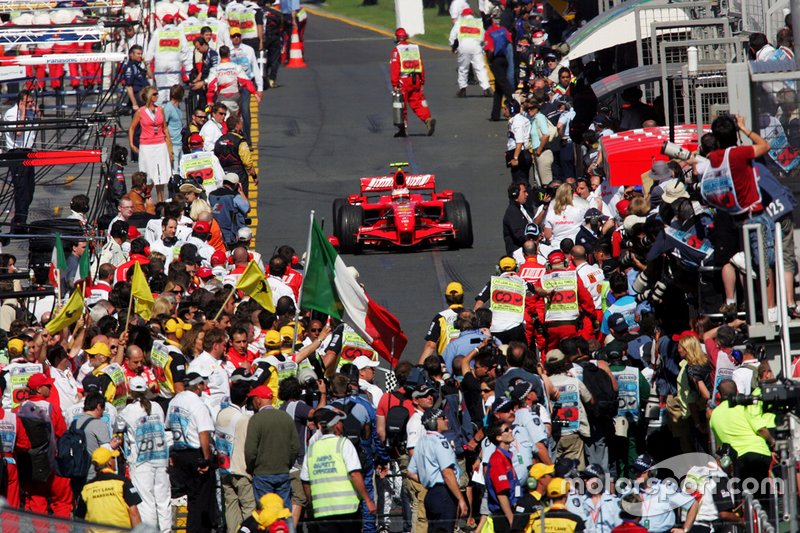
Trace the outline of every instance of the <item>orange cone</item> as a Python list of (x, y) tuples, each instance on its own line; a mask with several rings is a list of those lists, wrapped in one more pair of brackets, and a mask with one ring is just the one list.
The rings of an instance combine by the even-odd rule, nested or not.
[(291, 38), (289, 56), (289, 61), (285, 68), (305, 68), (309, 65), (305, 63), (303, 55), (303, 46), (300, 42), (299, 38), (299, 34), (296, 26), (293, 26), (292, 34)]

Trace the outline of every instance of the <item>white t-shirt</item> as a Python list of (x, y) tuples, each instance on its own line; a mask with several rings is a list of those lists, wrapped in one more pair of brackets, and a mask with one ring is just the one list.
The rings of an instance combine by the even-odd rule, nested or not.
[(410, 449), (414, 448), (419, 440), (425, 433), (425, 429), (423, 428), (421, 419), (422, 413), (421, 411), (416, 411), (409, 419), (407, 423), (407, 442), (406, 447)]
[(189, 364), (187, 373), (195, 372), (208, 378), (208, 387), (205, 393), (201, 397), (208, 407), (212, 416), (215, 418), (219, 411), (223, 402), (230, 398), (230, 393), (229, 376), (222, 361), (216, 359), (207, 352), (204, 351), (199, 355)]
[[(348, 472), (352, 472), (361, 469), (361, 464), (356, 450), (352, 442), (345, 438), (342, 447), (342, 455)], [(308, 464), (308, 453), (305, 454), (300, 475), (300, 479), (303, 481), (309, 481)], [(310, 448), (315, 442), (331, 438), (337, 438), (337, 436), (332, 434), (322, 435), (308, 444)]]
[(194, 392), (186, 390), (179, 393), (170, 401), (167, 413), (167, 430), (171, 431), (174, 443), (173, 447), (178, 450), (185, 449), (200, 449), (199, 433), (208, 431), (212, 436), (215, 429), (214, 421), (206, 404)]
[(70, 370), (62, 371), (54, 367), (50, 367), (50, 375), (54, 380), (54, 386), (58, 392), (62, 414), (64, 414), (78, 402), (78, 384)]
[(592, 296), (594, 303), (596, 309), (601, 309), (602, 305), (601, 296), (601, 285), (605, 278), (602, 269), (597, 266), (585, 262), (576, 267), (576, 271), (584, 286)]
[(589, 203), (578, 197), (573, 197), (571, 205), (566, 206), (560, 214), (556, 214), (554, 210), (554, 202), (551, 203), (546, 214), (544, 222), (545, 227), (552, 229), (551, 246), (554, 248), (558, 248), (562, 240), (568, 238), (574, 239), (583, 223), (585, 214), (589, 207)]
[(172, 444), (172, 433), (167, 431), (165, 418), (163, 410), (157, 402), (152, 402), (149, 416), (139, 402), (128, 404), (119, 414), (119, 420), (118, 429), (125, 432), (124, 437), (126, 460), (132, 464), (147, 462), (165, 466), (168, 461), (168, 451)]

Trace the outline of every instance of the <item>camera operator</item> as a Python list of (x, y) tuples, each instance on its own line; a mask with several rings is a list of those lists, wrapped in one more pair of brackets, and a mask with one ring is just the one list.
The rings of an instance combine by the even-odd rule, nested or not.
[[(761, 482), (769, 476), (771, 463), (773, 456), (771, 451), (775, 444), (775, 440), (766, 426), (762, 418), (755, 416), (746, 406), (740, 405), (731, 406), (731, 398), (738, 393), (735, 381), (726, 379), (720, 382), (718, 386), (719, 396), (724, 399), (711, 413), (710, 426), (718, 446), (729, 444), (738, 453), (738, 459), (734, 468), (735, 476), (743, 480), (749, 478), (758, 480), (760, 490)], [(759, 490), (755, 496), (761, 495)]]

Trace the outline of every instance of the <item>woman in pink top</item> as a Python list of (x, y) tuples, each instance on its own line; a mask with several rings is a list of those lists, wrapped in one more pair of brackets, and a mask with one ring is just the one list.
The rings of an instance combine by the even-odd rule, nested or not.
[[(165, 201), (165, 191), (171, 175), (173, 150), (162, 107), (156, 105), (158, 98), (158, 89), (152, 86), (144, 87), (140, 94), (143, 104), (134, 115), (129, 128), (129, 142), (132, 152), (139, 154), (138, 158), (139, 170), (147, 175), (147, 182), (155, 185), (159, 203)], [(134, 133), (137, 127), (142, 127), (138, 147), (134, 142)]]

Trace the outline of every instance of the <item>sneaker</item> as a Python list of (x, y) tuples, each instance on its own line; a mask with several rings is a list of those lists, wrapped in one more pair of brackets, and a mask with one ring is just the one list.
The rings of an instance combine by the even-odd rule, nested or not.
[(792, 305), (794, 306), (789, 306), (787, 312), (788, 315), (791, 320), (795, 320), (800, 319), (800, 310), (799, 310), (797, 305)]
[(403, 137), (407, 137), (407, 133), (405, 128), (402, 128), (398, 130), (394, 135), (395, 138)]
[(426, 125), (428, 129), (427, 134), (428, 136), (432, 136), (434, 134), (436, 123), (436, 119), (434, 118), (430, 118), (426, 121)]
[(457, 97), (460, 98), (466, 98), (467, 96), (466, 92), (466, 88), (461, 88), (457, 93)]
[(483, 91), (483, 96), (486, 97), (493, 97), (494, 95), (494, 94), (490, 88), (488, 88)]

